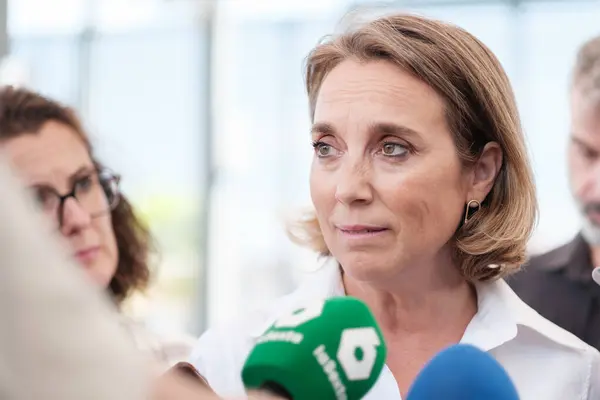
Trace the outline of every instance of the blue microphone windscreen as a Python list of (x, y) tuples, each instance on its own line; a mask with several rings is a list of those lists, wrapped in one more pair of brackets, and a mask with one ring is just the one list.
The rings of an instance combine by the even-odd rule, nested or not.
[(407, 400), (519, 400), (517, 391), (509, 376), (500, 364), (489, 354), (471, 345), (458, 344), (450, 347), (437, 354), (423, 369), (417, 377), (409, 391)]

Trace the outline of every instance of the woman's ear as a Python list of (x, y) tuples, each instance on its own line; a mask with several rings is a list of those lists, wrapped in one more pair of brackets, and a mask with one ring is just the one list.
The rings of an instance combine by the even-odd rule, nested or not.
[(476, 161), (472, 170), (472, 185), (469, 191), (469, 198), (465, 201), (476, 200), (482, 203), (491, 190), (502, 165), (503, 159), (503, 153), (500, 145), (496, 142), (488, 142), (485, 146), (478, 160)]

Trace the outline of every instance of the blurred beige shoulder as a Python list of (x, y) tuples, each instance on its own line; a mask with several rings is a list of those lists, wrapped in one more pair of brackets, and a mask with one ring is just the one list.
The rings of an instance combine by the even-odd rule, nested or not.
[(161, 369), (165, 370), (173, 366), (179, 362), (187, 360), (191, 353), (193, 347), (196, 342), (196, 338), (186, 334), (170, 335), (162, 335), (154, 332), (139, 322), (124, 315), (121, 322), (125, 328), (130, 334), (137, 348), (152, 357), (159, 364)]

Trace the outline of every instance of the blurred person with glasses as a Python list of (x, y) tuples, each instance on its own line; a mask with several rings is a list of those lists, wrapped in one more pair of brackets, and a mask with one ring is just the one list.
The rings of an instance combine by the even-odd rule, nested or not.
[[(3, 190), (0, 201), (0, 263), (2, 274), (0, 281), (0, 385), (0, 397), (4, 400), (56, 399), (67, 400), (221, 400), (197, 375), (183, 374), (176, 370), (156, 376), (146, 354), (137, 350), (119, 322), (119, 313), (99, 288), (76, 268), (75, 260), (57, 246), (57, 237), (49, 237), (40, 224), (44, 220), (35, 210), (35, 204), (7, 166), (5, 158), (0, 155), (0, 186)], [(256, 393), (250, 395), (246, 400), (276, 400), (266, 394)], [(97, 199), (103, 200), (102, 191)], [(99, 186), (89, 185), (91, 189)]]
[[(118, 309), (135, 292), (146, 288), (150, 280), (149, 257), (152, 241), (149, 231), (136, 215), (128, 200), (119, 190), (120, 177), (109, 170), (95, 157), (90, 141), (76, 113), (70, 108), (30, 90), (6, 86), (0, 89), (0, 149), (7, 157), (10, 164), (29, 189), (43, 214), (45, 214), (57, 233), (68, 242), (72, 256), (95, 284), (103, 286)], [(123, 324), (130, 332), (138, 347), (154, 356), (163, 370), (186, 358), (194, 341), (184, 336), (174, 338), (160, 337), (127, 316), (123, 315)]]
[(85, 169), (79, 172), (72, 182), (71, 190), (67, 193), (61, 195), (54, 187), (43, 184), (32, 186), (34, 196), (37, 203), (41, 209), (48, 217), (54, 221), (57, 229), (61, 229), (64, 223), (65, 205), (66, 201), (71, 198), (75, 199), (79, 207), (89, 215), (90, 219), (94, 219), (109, 213), (117, 207), (120, 199), (119, 185), (120, 177), (107, 169), (99, 169), (94, 167), (90, 169)]

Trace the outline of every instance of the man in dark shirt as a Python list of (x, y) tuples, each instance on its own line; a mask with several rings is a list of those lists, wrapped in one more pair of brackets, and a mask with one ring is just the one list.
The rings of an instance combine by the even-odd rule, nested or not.
[(579, 51), (573, 73), (570, 95), (571, 121), (571, 129), (568, 156), (569, 175), (572, 192), (582, 215), (582, 229), (573, 241), (548, 253), (532, 258), (522, 271), (507, 280), (510, 285), (521, 298), (543, 316), (600, 350), (600, 286), (593, 281), (592, 272), (595, 266), (600, 266), (600, 36), (586, 42)]

